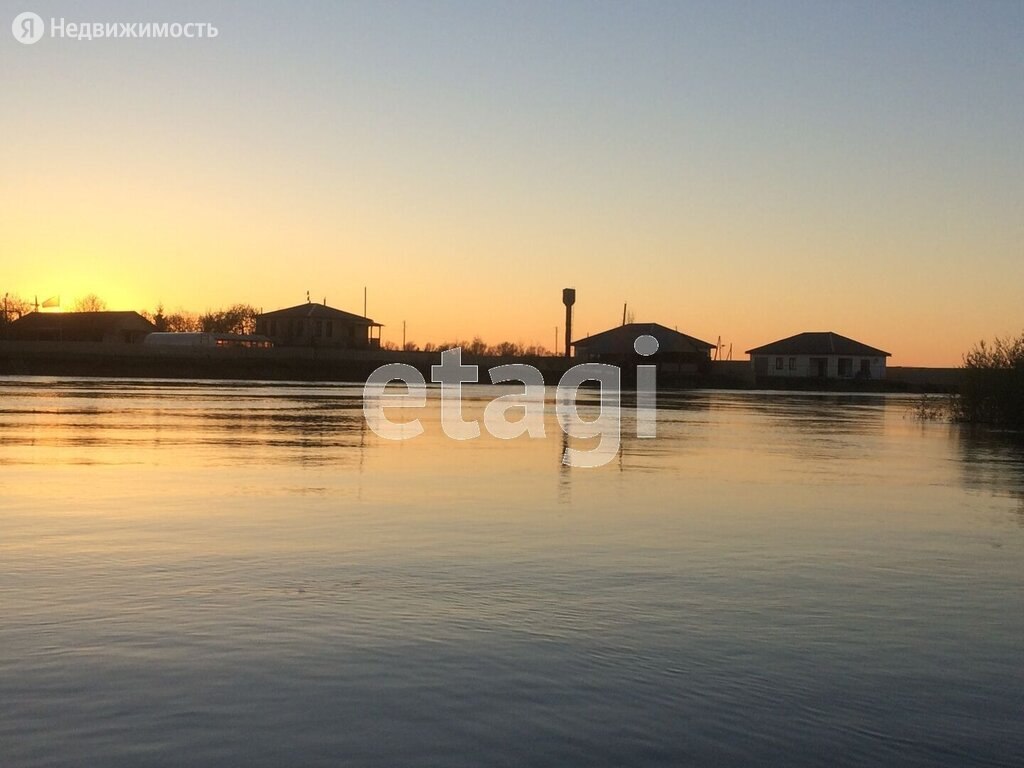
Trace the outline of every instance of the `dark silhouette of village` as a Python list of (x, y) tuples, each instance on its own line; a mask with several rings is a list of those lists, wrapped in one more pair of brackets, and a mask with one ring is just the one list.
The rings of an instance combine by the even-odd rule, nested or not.
[[(624, 387), (633, 386), (638, 365), (655, 365), (660, 387), (687, 387), (886, 391), (956, 391), (960, 369), (887, 367), (888, 352), (831, 331), (806, 331), (747, 350), (747, 360), (725, 359), (724, 348), (656, 322), (634, 323), (624, 308), (621, 324), (577, 339), (572, 329), (576, 290), (568, 287), (562, 291), (564, 342), (559, 350), (508, 342), (489, 344), (478, 338), (424, 344), (381, 342), (382, 325), (366, 315), (343, 310), (309, 299), (297, 305), (264, 312), (243, 303), (201, 315), (181, 311), (168, 313), (160, 306), (154, 312), (110, 311), (93, 295), (69, 312), (49, 311), (37, 304), (5, 301), (0, 320), (0, 375), (50, 375), (322, 381), (364, 381), (375, 368), (390, 362), (410, 363), (426, 375), (442, 350), (460, 346), (467, 361), (484, 369), (512, 362), (525, 362), (539, 369), (549, 383), (555, 383), (570, 366), (583, 362), (599, 362), (619, 366)], [(639, 337), (652, 337), (657, 343), (654, 353), (640, 354), (635, 343)]]

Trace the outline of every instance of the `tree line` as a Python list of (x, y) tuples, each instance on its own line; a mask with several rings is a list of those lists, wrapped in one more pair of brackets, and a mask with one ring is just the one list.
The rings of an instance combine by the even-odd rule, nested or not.
[(161, 303), (154, 311), (141, 310), (140, 314), (155, 325), (158, 332), (189, 332), (255, 334), (256, 320), (261, 311), (251, 305), (239, 303), (224, 308), (198, 313), (182, 309), (167, 312)]
[[(3, 297), (2, 309), (0, 309), (0, 324), (13, 322), (36, 310), (37, 306), (36, 301), (30, 301), (15, 293), (5, 292)], [(71, 311), (79, 312), (104, 311), (108, 309), (106, 302), (94, 294), (90, 293), (74, 301), (71, 305)]]
[(420, 345), (414, 342), (408, 342), (403, 346), (391, 341), (382, 342), (382, 349), (391, 351), (424, 352), (438, 352), (457, 347), (461, 347), (463, 351), (474, 356), (517, 357), (549, 356), (553, 354), (544, 346), (535, 344), (529, 345), (508, 341), (503, 341), (496, 344), (490, 344), (486, 342), (479, 336), (475, 336), (471, 341), (463, 340), (456, 340), (437, 343), (430, 342)]
[[(213, 309), (200, 313), (180, 308), (171, 312), (159, 303), (154, 310), (140, 310), (139, 314), (154, 324), (158, 332), (188, 332), (254, 334), (260, 310), (248, 304), (236, 303), (225, 308)], [(436, 352), (460, 346), (468, 354), (477, 356), (514, 357), (548, 356), (553, 354), (543, 345), (503, 341), (493, 344), (485, 342), (482, 337), (476, 336), (469, 340), (456, 340), (419, 344), (410, 341), (403, 346), (389, 340), (382, 342), (382, 348), (389, 351)], [(5, 297), (4, 310), (0, 315), (0, 324), (16, 320), (35, 309), (35, 303), (9, 292)], [(108, 304), (96, 294), (90, 293), (74, 301), (70, 310), (78, 312), (108, 310)]]

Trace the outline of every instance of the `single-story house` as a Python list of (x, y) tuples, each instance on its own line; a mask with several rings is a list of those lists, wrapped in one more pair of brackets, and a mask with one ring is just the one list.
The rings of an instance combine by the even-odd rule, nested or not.
[(382, 325), (369, 318), (330, 307), (325, 304), (307, 303), (261, 314), (256, 319), (256, 334), (270, 339), (275, 346), (290, 347), (302, 346), (341, 349), (363, 349), (380, 348), (380, 329)]
[(833, 332), (806, 332), (748, 350), (756, 378), (814, 378), (837, 379), (885, 379), (886, 359), (890, 353)]
[[(601, 362), (617, 365), (656, 364), (660, 372), (679, 375), (690, 375), (708, 372), (714, 345), (657, 323), (628, 323), (584, 338), (572, 343), (575, 359), (580, 362)], [(650, 336), (658, 341), (658, 349), (653, 355), (641, 356), (633, 346), (640, 336)]]
[(29, 341), (90, 342), (119, 343), (141, 343), (148, 334), (156, 330), (156, 326), (135, 311), (43, 312), (36, 311), (25, 315), (7, 326), (6, 337), (11, 340)]

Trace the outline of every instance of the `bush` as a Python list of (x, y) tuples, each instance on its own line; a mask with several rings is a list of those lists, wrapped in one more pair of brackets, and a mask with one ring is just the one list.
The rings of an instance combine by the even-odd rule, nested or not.
[(910, 417), (920, 421), (948, 421), (955, 411), (954, 401), (948, 396), (932, 396), (925, 394), (910, 407)]
[(1015, 429), (1024, 428), (1024, 334), (1014, 339), (996, 339), (990, 346), (983, 340), (964, 356), (964, 375), (956, 415), (959, 420), (974, 423), (983, 423)]

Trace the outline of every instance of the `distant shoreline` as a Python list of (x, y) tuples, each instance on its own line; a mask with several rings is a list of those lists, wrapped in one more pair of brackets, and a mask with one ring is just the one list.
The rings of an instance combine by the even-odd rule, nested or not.
[[(430, 366), (440, 363), (439, 352), (407, 352), (383, 350), (334, 350), (306, 348), (245, 349), (158, 347), (129, 344), (0, 341), (0, 376), (26, 375), (131, 378), (212, 379), (238, 380), (363, 382), (380, 365), (397, 362), (412, 365), (430, 381)], [(961, 368), (889, 367), (886, 379), (870, 381), (789, 379), (756, 382), (749, 361), (712, 361), (710, 375), (677, 379), (660, 374), (659, 387), (698, 389), (764, 389), (800, 391), (950, 393), (958, 390)], [(508, 357), (474, 356), (464, 352), (464, 363), (479, 365), (481, 382), (488, 382), (487, 369), (511, 363), (528, 363), (541, 371), (547, 384), (556, 384), (565, 371), (578, 361), (561, 357)], [(624, 384), (629, 380), (629, 368), (624, 369)]]

